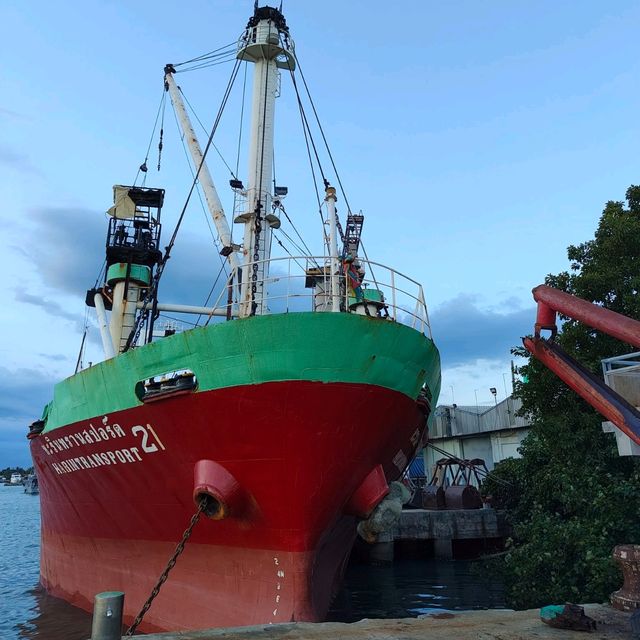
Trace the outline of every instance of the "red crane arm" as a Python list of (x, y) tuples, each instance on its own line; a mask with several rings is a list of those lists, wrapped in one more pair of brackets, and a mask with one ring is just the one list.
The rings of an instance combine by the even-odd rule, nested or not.
[(537, 338), (541, 329), (550, 329), (555, 335), (556, 329), (555, 317), (557, 312), (584, 323), (611, 336), (640, 348), (640, 322), (572, 295), (545, 285), (539, 285), (532, 290), (533, 296), (538, 303), (538, 308), (535, 334)]
[[(636, 443), (640, 445), (640, 413), (623, 398), (567, 354), (553, 339), (557, 331), (556, 320), (556, 311), (639, 348), (640, 346), (640, 322), (569, 294), (545, 285), (540, 285), (533, 289), (533, 297), (538, 303), (534, 338), (522, 338), (525, 348), (595, 409), (619, 428)], [(540, 337), (540, 330), (549, 330), (553, 333), (550, 341)]]

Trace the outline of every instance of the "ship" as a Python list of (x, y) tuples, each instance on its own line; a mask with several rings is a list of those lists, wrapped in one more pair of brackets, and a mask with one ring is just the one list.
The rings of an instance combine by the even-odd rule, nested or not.
[[(350, 209), (340, 218), (336, 205), (340, 192), (323, 176), (319, 206), (322, 213), (322, 255), (272, 253), (276, 231), (287, 224), (283, 202), (288, 190), (275, 184), (273, 165), (275, 103), (288, 78), (295, 84), (299, 62), (282, 9), (257, 5), (233, 49), (234, 73), (241, 64), (254, 71), (246, 184), (235, 175), (229, 185), (235, 199), (230, 223), (205, 160), (214, 131), (203, 148), (198, 141), (175, 76), (182, 67), (171, 63), (164, 68), (164, 84), (189, 147), (195, 176), (192, 188), (202, 189), (217, 235), (228, 278), (214, 293), (215, 302), (201, 307), (162, 302), (157, 289), (177, 233), (162, 249), (161, 234), (165, 190), (140, 184), (115, 186), (108, 218), (106, 264), (102, 279), (87, 292), (86, 303), (94, 309), (105, 360), (82, 367), (55, 386), (52, 399), (27, 434), (39, 482), (41, 506), (40, 582), (48, 592), (90, 612), (95, 594), (105, 591), (124, 591), (124, 623), (132, 625), (191, 521), (190, 537), (142, 621), (136, 620), (136, 628), (149, 632), (323, 620), (338, 587), (358, 531), (375, 540), (374, 518), (380, 514), (413, 457), (427, 441), (429, 420), (440, 389), (440, 356), (432, 338), (423, 288), (417, 281), (362, 254), (363, 214)], [(166, 313), (198, 315), (204, 322), (184, 330), (162, 327), (157, 318)]]
[(31, 495), (38, 495), (39, 492), (38, 487), (38, 482), (37, 477), (34, 473), (30, 473), (24, 480), (24, 493)]

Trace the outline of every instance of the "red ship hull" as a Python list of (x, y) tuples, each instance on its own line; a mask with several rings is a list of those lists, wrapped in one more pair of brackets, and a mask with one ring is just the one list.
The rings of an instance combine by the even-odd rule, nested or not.
[(94, 593), (117, 589), (125, 592), (125, 621), (130, 624), (148, 596), (194, 512), (194, 466), (201, 460), (212, 460), (235, 480), (243, 495), (242, 504), (222, 520), (203, 519), (196, 525), (193, 535), (141, 626), (141, 630), (173, 630), (292, 621), (322, 621), (344, 569), (355, 535), (356, 520), (349, 502), (368, 476), (380, 465), (388, 482), (397, 479), (422, 440), (426, 422), (424, 413), (411, 397), (384, 387), (359, 383), (287, 381), (218, 389), (147, 404), (58, 428), (33, 440), (31, 445), (40, 483), (42, 507), (42, 582), (49, 592), (89, 611)]

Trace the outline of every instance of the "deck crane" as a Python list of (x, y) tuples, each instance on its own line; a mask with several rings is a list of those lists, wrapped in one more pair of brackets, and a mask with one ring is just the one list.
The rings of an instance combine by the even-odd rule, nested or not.
[[(587, 402), (628, 436), (634, 442), (640, 445), (640, 412), (610, 387), (566, 353), (554, 340), (557, 331), (556, 313), (560, 313), (625, 342), (640, 348), (640, 322), (572, 295), (545, 285), (539, 285), (532, 290), (534, 299), (538, 304), (534, 334), (534, 338), (524, 337), (523, 342), (525, 348)], [(547, 340), (540, 335), (542, 330), (551, 330), (551, 335)]]

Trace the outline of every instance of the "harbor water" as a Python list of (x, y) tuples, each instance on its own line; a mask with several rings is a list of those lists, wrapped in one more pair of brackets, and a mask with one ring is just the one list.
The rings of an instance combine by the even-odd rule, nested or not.
[[(388, 618), (416, 616), (435, 610), (462, 610), (482, 608), (501, 608), (505, 607), (502, 588), (473, 571), (471, 561), (440, 561), (404, 558), (384, 567), (353, 563), (348, 569), (344, 588), (337, 598), (329, 615), (329, 620), (349, 622), (365, 618)], [(0, 486), (0, 639), (5, 640), (88, 640), (91, 628), (90, 615), (44, 593), (38, 585), (39, 563), (39, 497), (25, 494), (21, 486)]]

